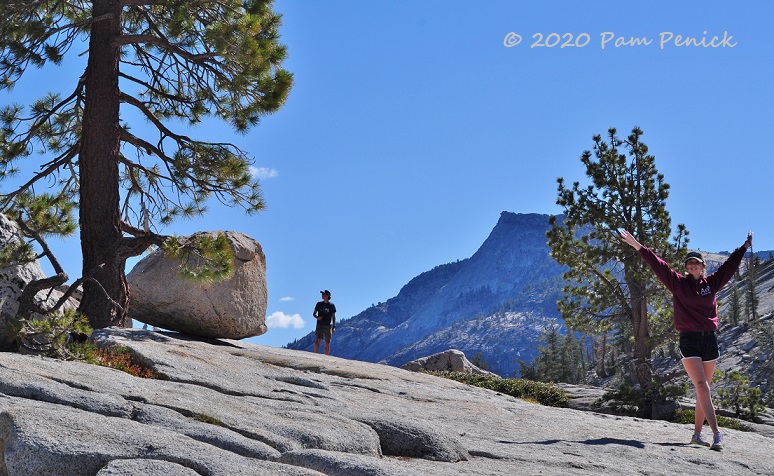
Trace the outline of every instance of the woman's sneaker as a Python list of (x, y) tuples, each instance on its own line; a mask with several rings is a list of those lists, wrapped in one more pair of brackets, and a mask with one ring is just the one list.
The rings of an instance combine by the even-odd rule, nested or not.
[(714, 450), (719, 451), (723, 449), (723, 440), (722, 436), (719, 432), (715, 434), (714, 433), (713, 442), (710, 448), (710, 449)]
[(709, 442), (703, 439), (701, 433), (694, 433), (691, 439), (690, 444), (698, 445), (706, 447), (710, 447), (711, 446)]

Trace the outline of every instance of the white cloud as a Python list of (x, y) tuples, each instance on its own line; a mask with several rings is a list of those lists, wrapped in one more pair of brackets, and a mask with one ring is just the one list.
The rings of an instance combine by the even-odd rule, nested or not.
[(276, 169), (272, 168), (262, 167), (258, 167), (250, 166), (249, 171), (252, 176), (258, 179), (268, 179), (278, 177), (279, 173)]
[(300, 314), (294, 314), (290, 315), (279, 311), (273, 313), (267, 317), (266, 322), (268, 328), (287, 328), (292, 327), (296, 329), (303, 328), (305, 324), (303, 319)]
[(286, 296), (288, 297), (283, 297), (279, 299), (279, 302), (289, 302), (294, 300), (294, 297), (290, 296)]

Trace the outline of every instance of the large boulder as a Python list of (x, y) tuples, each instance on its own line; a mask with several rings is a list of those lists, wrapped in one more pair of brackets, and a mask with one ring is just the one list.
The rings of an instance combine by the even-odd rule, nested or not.
[(463, 352), (455, 349), (451, 349), (415, 360), (405, 364), (400, 368), (416, 372), (423, 371), (442, 371), (459, 372), (473, 374), (481, 374), (496, 375), (476, 366), (468, 360)]
[(225, 235), (229, 242), (235, 258), (235, 272), (230, 278), (210, 282), (200, 282), (181, 276), (179, 272), (180, 261), (167, 257), (162, 250), (155, 251), (137, 263), (127, 277), (130, 295), (129, 306), (129, 318), (154, 326), (202, 337), (238, 339), (260, 335), (266, 332), (265, 316), (267, 305), (266, 264), (261, 245), (255, 240), (239, 232), (227, 231), (211, 231), (197, 233), (191, 237)]
[[(46, 277), (38, 261), (36, 260), (22, 265), (0, 267), (0, 351), (14, 350), (13, 337), (7, 331), (8, 325), (16, 319), (20, 299), (25, 286), (29, 283)], [(0, 248), (13, 244), (18, 244), (22, 242), (23, 238), (18, 225), (0, 213)], [(63, 286), (55, 289), (44, 290), (35, 295), (36, 302), (46, 308), (51, 308), (56, 304), (68, 287)], [(75, 309), (78, 305), (77, 301), (71, 299), (62, 309)]]

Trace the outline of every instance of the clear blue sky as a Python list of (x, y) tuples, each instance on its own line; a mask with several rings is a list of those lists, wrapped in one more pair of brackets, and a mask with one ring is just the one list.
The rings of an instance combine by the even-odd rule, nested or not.
[[(375, 303), (392, 298), (409, 279), (435, 266), (471, 256), (489, 234), (502, 211), (556, 214), (556, 177), (587, 182), (578, 156), (592, 145), (591, 137), (615, 126), (624, 137), (636, 124), (645, 131), (644, 139), (672, 190), (668, 204), (674, 223), (685, 223), (691, 232), (691, 247), (709, 251), (731, 250), (742, 243), (748, 230), (756, 231), (755, 248), (774, 249), (774, 226), (768, 214), (772, 196), (771, 153), (765, 143), (774, 128), (772, 77), (774, 2), (758, 1), (597, 1), (325, 0), (277, 0), (276, 9), (284, 15), (282, 39), (290, 51), (286, 67), (295, 74), (295, 85), (283, 110), (266, 118), (246, 136), (236, 136), (223, 125), (209, 124), (200, 137), (228, 138), (254, 154), (256, 171), (262, 174), (267, 210), (255, 218), (214, 206), (207, 217), (175, 224), (162, 232), (184, 234), (203, 229), (233, 229), (259, 239), (267, 256), (269, 332), (250, 341), (279, 347), (314, 330), (312, 311), (321, 289), (331, 289), (339, 319), (349, 318)], [(20, 85), (9, 95), (0, 96), (0, 103), (58, 86), (40, 81)], [(64, 263), (73, 275), (79, 273), (78, 244), (56, 243), (68, 256)], [(679, 45), (678, 36), (696, 38), (716, 47)], [(535, 34), (542, 34), (544, 43), (558, 46), (532, 46)]]

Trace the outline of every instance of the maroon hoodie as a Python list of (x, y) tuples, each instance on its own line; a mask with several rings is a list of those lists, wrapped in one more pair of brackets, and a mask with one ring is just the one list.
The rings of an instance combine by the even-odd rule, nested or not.
[(651, 268), (659, 279), (673, 295), (674, 315), (674, 327), (679, 332), (692, 332), (713, 331), (718, 328), (718, 319), (716, 294), (733, 276), (737, 270), (746, 251), (745, 245), (736, 249), (722, 265), (712, 274), (697, 280), (691, 276), (678, 273), (652, 251), (643, 245), (639, 251), (642, 257)]

